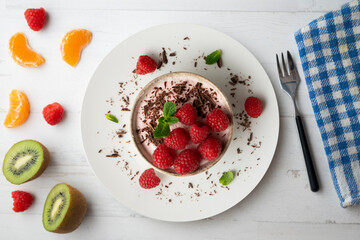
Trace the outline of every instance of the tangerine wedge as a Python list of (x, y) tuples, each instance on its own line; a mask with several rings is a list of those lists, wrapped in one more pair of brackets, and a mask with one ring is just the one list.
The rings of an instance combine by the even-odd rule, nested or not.
[(88, 45), (91, 40), (92, 35), (91, 32), (85, 29), (74, 29), (76, 30), (69, 31), (63, 38), (60, 46), (60, 50), (62, 55), (63, 60), (67, 63), (72, 66), (76, 66), (80, 59), (81, 53), (83, 48)]
[(27, 119), (30, 111), (29, 112), (30, 107), (29, 102), (26, 95), (22, 91), (16, 90), (12, 90), (9, 96), (9, 110), (7, 114), (4, 122), (4, 126), (8, 128), (11, 128), (16, 127), (24, 123)]
[(45, 59), (39, 54), (31, 49), (27, 42), (26, 36), (22, 33), (19, 32), (12, 36), (9, 42), (9, 52), (14, 61), (21, 66), (26, 67), (37, 67), (41, 65), (41, 64), (45, 62)]

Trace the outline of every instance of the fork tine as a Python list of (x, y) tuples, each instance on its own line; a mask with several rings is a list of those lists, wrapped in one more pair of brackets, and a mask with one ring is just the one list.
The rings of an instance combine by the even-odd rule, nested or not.
[(290, 74), (298, 74), (297, 71), (296, 65), (294, 63), (291, 55), (289, 51), (287, 51), (287, 55), (289, 66)]
[(284, 76), (289, 76), (286, 64), (285, 62), (283, 53), (281, 53), (282, 59), (283, 70), (284, 72)]
[(278, 69), (279, 78), (282, 78), (283, 76), (279, 61), (278, 54), (276, 54), (277, 67)]

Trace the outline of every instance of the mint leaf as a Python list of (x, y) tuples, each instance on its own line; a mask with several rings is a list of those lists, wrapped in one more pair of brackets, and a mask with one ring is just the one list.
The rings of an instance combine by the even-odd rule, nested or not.
[(164, 104), (163, 113), (164, 117), (169, 117), (173, 115), (176, 111), (176, 105), (172, 102), (167, 102)]
[(217, 50), (213, 52), (206, 57), (206, 64), (211, 65), (215, 63), (220, 59), (222, 51), (220, 49), (218, 50)]
[(105, 114), (105, 116), (107, 119), (116, 123), (118, 123), (118, 120), (114, 115), (110, 114)]
[(230, 184), (233, 180), (234, 179), (234, 175), (232, 171), (228, 171), (224, 173), (219, 180), (219, 183), (223, 184), (221, 185), (226, 185)]
[(156, 138), (161, 138), (169, 135), (170, 133), (170, 129), (169, 124), (160, 122), (159, 123), (155, 129), (153, 135)]
[(161, 117), (158, 119), (158, 123), (165, 123), (165, 117)]
[(166, 123), (170, 125), (175, 124), (180, 120), (176, 117), (171, 116), (166, 118), (165, 117), (164, 123)]

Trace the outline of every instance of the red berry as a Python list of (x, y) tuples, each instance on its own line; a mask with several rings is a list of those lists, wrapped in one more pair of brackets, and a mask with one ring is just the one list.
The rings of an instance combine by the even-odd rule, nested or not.
[(248, 97), (245, 102), (245, 109), (248, 115), (253, 118), (257, 118), (261, 115), (263, 108), (263, 106), (261, 100), (255, 97)]
[(173, 130), (172, 130), (168, 136), (166, 137), (165, 138), (164, 142), (166, 145), (168, 147), (175, 150), (180, 150), (184, 149), (189, 142), (190, 141), (190, 137), (187, 131), (183, 128), (177, 128)]
[(46, 13), (44, 9), (42, 8), (37, 9), (33, 9), (29, 8), (24, 12), (25, 18), (30, 28), (35, 31), (38, 31), (42, 29), (45, 23), (46, 19)]
[(168, 168), (172, 166), (176, 157), (176, 152), (172, 149), (168, 148), (165, 144), (160, 144), (155, 150), (152, 157), (153, 161), (153, 164), (162, 169), (164, 169)]
[(13, 191), (11, 194), (11, 195), (13, 199), (13, 208), (14, 212), (22, 212), (29, 208), (32, 204), (33, 200), (33, 196), (29, 193), (22, 191)]
[(221, 143), (217, 138), (213, 137), (210, 136), (198, 146), (198, 150), (202, 158), (208, 160), (212, 160), (216, 159), (220, 155), (222, 147)]
[(218, 132), (226, 130), (229, 124), (229, 120), (225, 113), (220, 109), (218, 108), (216, 108), (206, 115), (206, 124), (210, 127), (215, 131)]
[(146, 189), (150, 189), (155, 187), (159, 185), (160, 183), (160, 179), (158, 176), (157, 177), (153, 168), (151, 168), (146, 170), (141, 174), (141, 175), (139, 179), (139, 183), (142, 188)]
[(193, 149), (188, 149), (184, 150), (180, 153), (175, 161), (174, 166), (175, 171), (179, 174), (183, 175), (194, 171), (199, 167), (201, 159), (201, 157), (198, 151)]
[(55, 125), (61, 121), (63, 117), (63, 113), (64, 111), (62, 107), (59, 103), (55, 102), (55, 103), (50, 104), (43, 108), (43, 116), (47, 123), (51, 125)]
[(210, 131), (210, 128), (204, 124), (202, 127), (200, 123), (195, 123), (197, 124), (192, 125), (190, 129), (190, 137), (192, 142), (196, 144), (200, 143), (207, 138), (208, 135)]
[(136, 68), (136, 73), (140, 75), (143, 75), (154, 72), (156, 70), (157, 66), (157, 64), (155, 60), (154, 60), (150, 57), (146, 55), (143, 55), (139, 57)]
[(184, 104), (179, 110), (178, 108), (177, 112), (173, 115), (178, 118), (180, 122), (187, 125), (191, 125), (195, 123), (197, 115), (197, 112), (195, 108), (189, 103), (186, 103), (188, 104)]

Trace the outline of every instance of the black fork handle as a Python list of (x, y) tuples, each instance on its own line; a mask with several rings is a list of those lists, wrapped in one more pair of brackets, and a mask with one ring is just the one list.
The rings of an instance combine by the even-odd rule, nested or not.
[(310, 184), (311, 191), (316, 192), (319, 190), (319, 185), (315, 170), (312, 159), (309, 149), (307, 140), (302, 122), (301, 118), (300, 116), (296, 116), (296, 122), (299, 134), (303, 152), (306, 166), (309, 180)]

